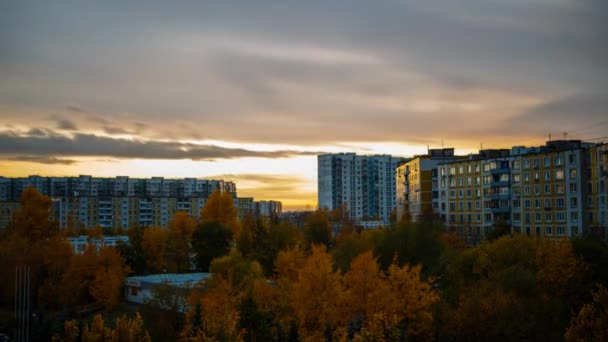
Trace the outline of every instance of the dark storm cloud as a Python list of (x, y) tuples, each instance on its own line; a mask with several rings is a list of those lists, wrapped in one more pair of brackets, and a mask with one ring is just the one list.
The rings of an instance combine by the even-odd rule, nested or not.
[(212, 145), (199, 145), (175, 142), (157, 141), (147, 141), (118, 139), (87, 134), (76, 134), (72, 137), (55, 134), (49, 134), (49, 131), (37, 130), (32, 135), (32, 129), (25, 136), (11, 132), (0, 133), (0, 154), (15, 158), (22, 155), (30, 157), (59, 156), (79, 157), (98, 156), (108, 156), (118, 158), (168, 159), (215, 160), (247, 157), (270, 158), (284, 158), (299, 155), (315, 155), (317, 152), (293, 151), (283, 150), (266, 152), (237, 148), (228, 148)]
[[(439, 140), (438, 135), (465, 140), (483, 131), (507, 137), (538, 133), (544, 128), (502, 125), (530, 113), (539, 127), (548, 124), (538, 112), (564, 109), (548, 105), (576, 94), (594, 94), (608, 88), (608, 1), (596, 0), (537, 0), (353, 1), (285, 1), (195, 2), (177, 5), (159, 0), (142, 4), (103, 2), (92, 4), (49, 2), (3, 4), (0, 10), (0, 46), (7, 47), (0, 52), (0, 104), (7, 108), (25, 106), (48, 112), (48, 108), (62, 108), (79, 118), (68, 116), (79, 128), (88, 126), (114, 134), (139, 134), (146, 138), (205, 138), (249, 142), (309, 144), (338, 143), (342, 141), (412, 141)], [(574, 109), (579, 124), (593, 124), (597, 119), (597, 108), (583, 96)], [(145, 131), (131, 125), (132, 121), (145, 124)], [(19, 122), (21, 116), (14, 116), (9, 123)]]

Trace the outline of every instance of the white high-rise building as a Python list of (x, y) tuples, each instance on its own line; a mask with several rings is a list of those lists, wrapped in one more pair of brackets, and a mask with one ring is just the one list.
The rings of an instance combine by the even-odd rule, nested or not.
[(339, 154), (327, 154), (318, 156), (318, 202), (319, 208), (333, 210), (342, 206), (346, 207), (352, 220), (358, 221), (375, 219), (383, 221), (387, 225), (390, 221), (390, 215), (396, 204), (396, 194), (395, 171), (396, 167), (407, 160), (406, 158), (394, 157), (387, 155), (359, 156), (353, 153), (341, 153)]

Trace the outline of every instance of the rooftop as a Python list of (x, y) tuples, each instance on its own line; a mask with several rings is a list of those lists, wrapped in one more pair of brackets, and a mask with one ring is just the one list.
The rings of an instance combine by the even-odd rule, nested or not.
[(167, 283), (174, 286), (181, 287), (187, 287), (196, 283), (202, 280), (208, 279), (213, 275), (210, 273), (188, 273), (180, 274), (165, 273), (161, 274), (157, 274), (142, 276), (138, 276), (128, 277), (125, 282), (128, 284), (138, 284), (143, 287), (144, 286), (150, 286), (159, 284), (163, 283)]

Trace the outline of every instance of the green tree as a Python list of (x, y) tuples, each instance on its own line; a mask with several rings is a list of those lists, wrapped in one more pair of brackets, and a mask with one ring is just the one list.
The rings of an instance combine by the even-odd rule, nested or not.
[(306, 241), (306, 245), (310, 248), (315, 244), (323, 245), (329, 247), (332, 241), (332, 233), (330, 223), (327, 212), (321, 210), (317, 210), (309, 216), (306, 222), (304, 232), (304, 236)]
[(224, 226), (218, 221), (209, 222), (200, 224), (192, 234), (192, 249), (195, 255), (194, 259), (197, 270), (205, 272), (209, 270), (209, 265), (213, 259), (228, 254), (233, 238), (232, 231)]

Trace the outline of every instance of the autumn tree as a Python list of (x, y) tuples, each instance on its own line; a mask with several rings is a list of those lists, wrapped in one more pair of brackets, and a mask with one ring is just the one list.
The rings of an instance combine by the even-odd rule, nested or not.
[[(91, 323), (84, 326), (82, 330), (82, 335), (80, 341), (85, 342), (114, 341), (127, 342), (150, 342), (151, 340), (147, 331), (145, 330), (143, 321), (139, 313), (137, 313), (132, 319), (125, 315), (116, 318), (114, 324), (114, 328), (108, 327), (104, 321), (103, 317), (99, 314), (95, 315)], [(75, 320), (65, 321), (65, 327), (63, 335), (54, 337), (53, 341), (69, 342), (73, 341), (77, 341), (79, 329), (78, 324)]]
[(142, 247), (145, 258), (148, 271), (154, 273), (163, 272), (167, 267), (166, 261), (167, 257), (168, 231), (159, 227), (152, 227), (144, 230), (142, 241)]
[(125, 277), (130, 273), (129, 267), (125, 265), (119, 253), (114, 248), (103, 246), (98, 251), (95, 245), (89, 245), (85, 250), (83, 254), (75, 254), (71, 256), (68, 269), (63, 273), (61, 286), (63, 302), (69, 305), (74, 304), (94, 302), (98, 302), (102, 304), (109, 310), (115, 309), (119, 302), (120, 296), (120, 290)]
[(433, 279), (422, 279), (422, 265), (417, 265), (413, 266), (405, 265), (401, 267), (394, 263), (388, 268), (388, 282), (390, 290), (387, 298), (385, 298), (387, 305), (385, 309), (388, 314), (397, 315), (406, 326), (406, 331), (408, 336), (413, 336), (428, 340), (432, 335), (433, 319), (433, 305), (439, 300), (439, 295), (433, 287)]
[(293, 286), (291, 294), (291, 303), (300, 328), (300, 335), (311, 340), (317, 340), (322, 339), (325, 326), (328, 321), (334, 327), (343, 321), (344, 317), (340, 316), (339, 306), (342, 300), (343, 292), (340, 275), (333, 271), (331, 255), (327, 253), (324, 246), (319, 246), (313, 245), (311, 253), (298, 273), (298, 280)]
[(263, 272), (259, 263), (246, 258), (235, 248), (233, 248), (228, 255), (214, 259), (211, 263), (209, 270), (215, 278), (219, 277), (227, 279), (237, 292), (240, 292), (246, 289), (250, 289), (255, 279), (263, 278)]
[(167, 248), (167, 260), (169, 272), (187, 272), (192, 269), (191, 256), (192, 248), (191, 243), (192, 235), (197, 226), (196, 221), (189, 216), (186, 212), (178, 211), (174, 216), (169, 225), (169, 230)]
[(52, 200), (47, 196), (41, 194), (34, 187), (27, 187), (20, 196), (20, 207), (13, 215), (12, 220), (9, 226), (9, 233), (14, 233), (24, 237), (31, 243), (56, 235), (60, 231), (57, 222), (50, 220), (51, 216)]
[(186, 316), (186, 323), (182, 331), (182, 339), (192, 341), (238, 341), (242, 339), (242, 332), (238, 325), (239, 321), (239, 297), (237, 292), (233, 288), (229, 280), (222, 277), (214, 277), (208, 282), (202, 295), (194, 293), (189, 300), (190, 308)]
[(353, 320), (360, 316), (365, 317), (370, 317), (374, 314), (381, 312), (387, 304), (385, 300), (390, 289), (384, 275), (381, 271), (377, 262), (370, 250), (358, 256), (353, 260), (349, 271), (345, 274), (343, 279), (344, 293), (344, 301), (347, 313), (346, 314), (349, 319)]
[(210, 195), (204, 207), (202, 208), (200, 213), (201, 223), (218, 222), (222, 225), (229, 228), (232, 232), (233, 236), (237, 236), (239, 225), (237, 218), (237, 210), (234, 204), (234, 200), (232, 196), (229, 192), (223, 192), (218, 189)]
[(597, 289), (592, 293), (593, 301), (582, 306), (577, 315), (573, 317), (565, 334), (566, 341), (608, 341), (608, 291), (603, 285), (599, 285)]

